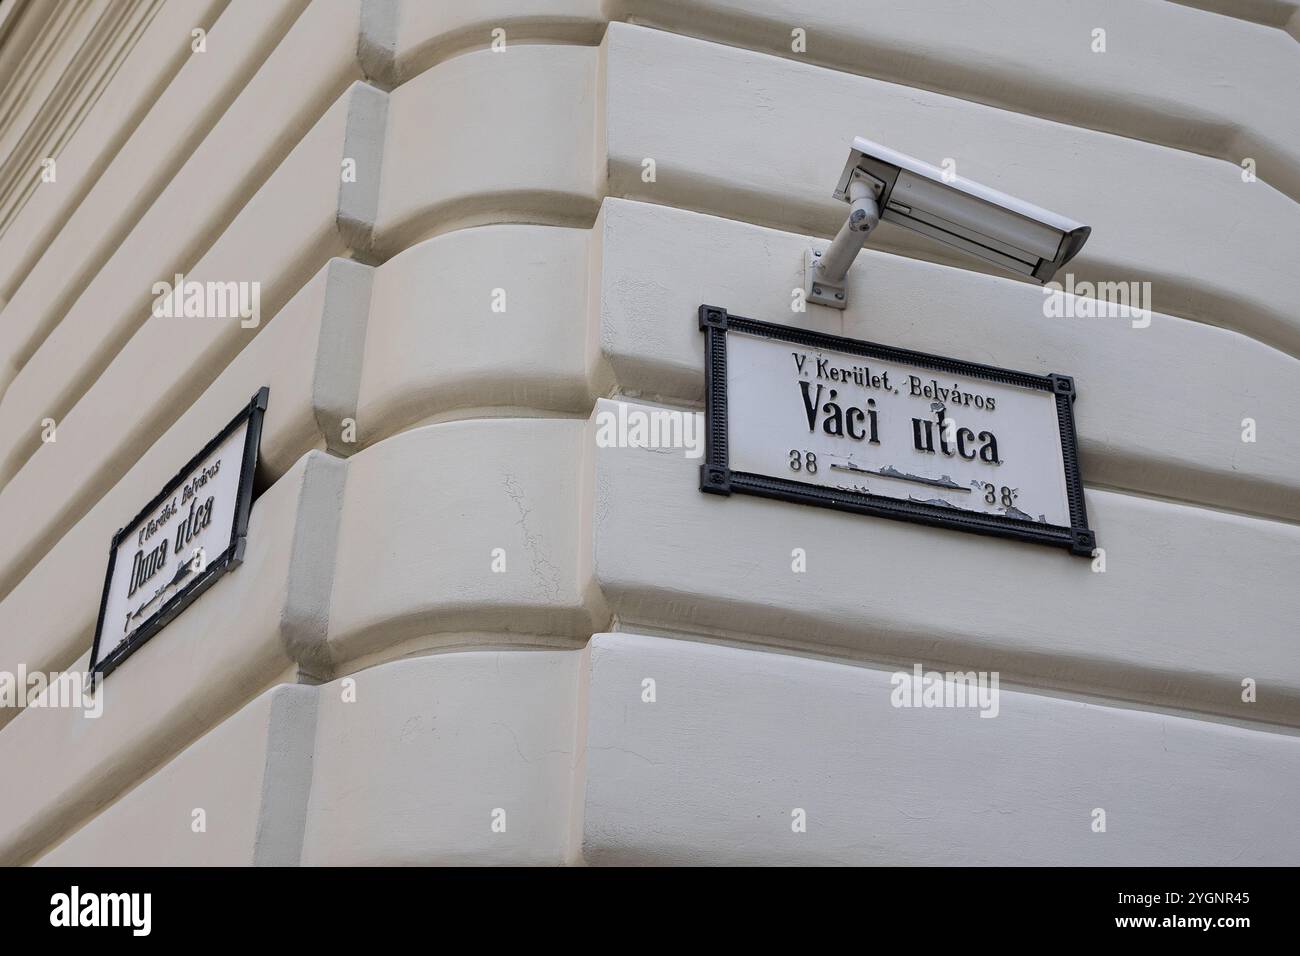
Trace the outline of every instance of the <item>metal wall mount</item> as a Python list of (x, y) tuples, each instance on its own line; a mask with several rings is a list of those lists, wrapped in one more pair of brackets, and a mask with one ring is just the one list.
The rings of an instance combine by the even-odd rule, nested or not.
[(817, 265), (823, 254), (821, 250), (806, 249), (804, 255), (804, 282), (805, 300), (811, 303), (843, 310), (847, 304), (844, 280), (837, 283), (818, 275)]
[(869, 235), (879, 223), (881, 212), (879, 201), (887, 184), (883, 182), (857, 169), (850, 179), (845, 197), (850, 205), (849, 215), (826, 250), (806, 250), (804, 257), (804, 285), (805, 301), (843, 310), (847, 303), (846, 280), (848, 271)]

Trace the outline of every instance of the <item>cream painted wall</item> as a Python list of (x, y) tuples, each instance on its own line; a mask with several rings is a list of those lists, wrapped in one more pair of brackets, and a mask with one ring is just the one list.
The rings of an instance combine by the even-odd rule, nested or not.
[[(1300, 862), (1291, 794), (1299, 780), (1300, 676), (1294, 661), (1300, 505), (1295, 247), (1300, 234), (1294, 5), (1104, 1), (1086, 5), (1015, 0), (996, 15), (968, 4), (688, 0), (492, 0), (456, 8), (414, 0), (229, 2), (211, 27), (208, 50), (167, 73), (120, 74), (159, 94), (128, 132), (107, 112), (83, 126), (103, 151), (77, 199), (39, 194), (15, 218), (37, 244), (13, 246), (28, 266), (0, 279), (0, 352), (8, 363), (0, 410), (0, 671), (86, 667), (110, 537), (261, 385), (271, 388), (247, 558), (108, 678), (102, 719), (51, 708), (0, 711), (0, 862), (220, 864), (930, 863), (1251, 864)], [(594, 421), (617, 402), (695, 412), (704, 397), (698, 306), (1035, 372), (1074, 374), (1084, 484), (1106, 567), (1042, 548), (753, 498), (700, 495), (697, 462), (678, 449), (597, 448)], [(805, 249), (826, 243), (845, 213), (829, 194), (854, 134), (868, 136), (1093, 225), (1076, 279), (1151, 282), (1153, 319), (1048, 317), (1042, 291), (886, 226), (850, 272), (848, 309), (790, 311)], [(890, 673), (914, 666), (998, 671), (1004, 684), (999, 716), (891, 708)], [(151, 317), (149, 287), (177, 270), (199, 280), (261, 282), (262, 322)], [(1108, 808), (1109, 833), (1089, 829), (1094, 807)], [(58, 421), (56, 442), (39, 442), (44, 417)], [(792, 809), (807, 810), (807, 833), (790, 831)], [(795, 547), (808, 553), (807, 573), (790, 571)], [(1096, 26), (1107, 29), (1107, 52), (1089, 48)]]
[[(229, 0), (182, 0), (171, 4), (143, 4), (136, 19), (123, 24), (122, 55), (98, 61), (93, 66), (107, 74), (77, 91), (80, 95), (99, 95), (91, 109), (66, 109), (57, 97), (32, 97), (31, 104), (58, 114), (59, 121), (47, 125), (47, 135), (64, 141), (57, 150), (56, 183), (50, 184), (26, 175), (9, 184), (13, 205), (5, 211), (0, 237), (0, 294), (9, 298), (62, 225), (118, 159), (125, 140), (136, 134), (156, 99), (166, 94), (190, 62), (189, 30), (214, 28)], [(48, 40), (70, 51), (85, 37), (73, 30), (49, 31)], [(256, 32), (241, 43), (257, 56)], [(40, 65), (54, 75), (58, 72), (52, 56)], [(89, 57), (92, 44), (77, 53)], [(7, 88), (19, 96), (20, 83)], [(16, 201), (23, 190), (28, 192), (25, 202)], [(63, 185), (53, 189), (39, 189), (40, 185)], [(93, 5), (81, 4), (83, 16)], [(233, 55), (226, 62), (239, 62)]]
[[(28, 263), (15, 276), (6, 315), (13, 326), (4, 349), (8, 360), (0, 372), (5, 387), (96, 273), (197, 146), (304, 6), (301, 0), (261, 3), (244, 1), (233, 3), (217, 23), (206, 24), (214, 55), (192, 54), (189, 31), (197, 21), (184, 3), (165, 5), (166, 16), (154, 26), (160, 36), (142, 43), (139, 58), (158, 64), (157, 47), (164, 44), (178, 50), (173, 56), (190, 54), (177, 73), (157, 91), (148, 111), (104, 169), (82, 160), (72, 150), (87, 138), (85, 152), (107, 152), (97, 125), (79, 130), (78, 140), (59, 156), (59, 174), (70, 188), (40, 189), (23, 208), (21, 221), (0, 238), (0, 261)], [(107, 104), (134, 105), (128, 92), (110, 88)]]
[[(984, 720), (976, 709), (924, 711), (891, 707), (888, 671), (704, 643), (619, 633), (593, 636), (589, 671), (583, 849), (589, 863), (916, 865), (1294, 865), (1300, 850), (1296, 836), (1297, 808), (1287, 796), (1300, 770), (1300, 741), (1295, 736), (1005, 688), (997, 718)], [(641, 703), (640, 684), (645, 675), (656, 678), (657, 702)], [(1093, 810), (1106, 810), (1106, 833), (1092, 832)], [(807, 832), (791, 831), (794, 809), (805, 811)]]
[[(131, 335), (125, 346), (66, 417), (57, 419), (64, 440), (38, 444), (36, 453), (0, 493), (0, 514), (8, 505), (18, 522), (31, 511), (22, 504), (32, 487), (52, 488), (51, 483), (80, 486), (61, 495), (63, 506), (52, 515), (37, 513), (38, 529), (10, 536), (0, 559), (0, 592), (7, 592), (49, 543), (91, 504), (90, 486), (115, 479), (131, 459), (122, 444), (123, 433), (146, 441), (156, 437), (244, 345), (266, 326), (238, 318), (194, 322), (182, 337), (163, 333), (163, 326), (176, 320), (149, 314), (147, 303), (141, 311), (125, 313), (123, 327), (112, 331), (98, 309), (69, 315), (58, 328), (66, 333), (66, 348), (48, 352), (49, 383), (69, 383), (79, 350), (89, 364), (96, 336)], [(344, 156), (374, 162), (386, 104), (384, 94), (359, 82), (340, 98), (245, 207), (207, 253), (186, 275), (193, 280), (223, 282), (234, 274), (261, 285), (260, 303), (266, 317), (274, 315), (321, 263), (352, 248), (354, 223), (373, 213), (373, 192), (354, 199), (351, 191), (365, 192), (366, 180), (338, 185), (339, 167)], [(149, 380), (159, 401), (152, 414), (136, 415), (140, 382)], [(143, 275), (121, 281), (124, 293), (148, 299)], [(15, 381), (4, 398), (13, 409), (23, 400), (22, 382)], [(296, 229), (282, 233), (263, 227), (266, 220), (295, 223)], [(39, 367), (36, 359), (24, 371)]]

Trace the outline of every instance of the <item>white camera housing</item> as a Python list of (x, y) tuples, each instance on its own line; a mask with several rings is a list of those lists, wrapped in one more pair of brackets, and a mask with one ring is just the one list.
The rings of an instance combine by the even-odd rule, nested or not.
[(1043, 285), (1080, 251), (1090, 233), (1090, 227), (991, 188), (945, 172), (924, 162), (860, 137), (854, 139), (851, 152), (833, 195), (852, 206), (848, 220), (825, 253), (810, 253), (806, 258), (806, 299), (839, 308), (845, 307), (844, 277), (861, 245), (879, 219), (901, 225)]

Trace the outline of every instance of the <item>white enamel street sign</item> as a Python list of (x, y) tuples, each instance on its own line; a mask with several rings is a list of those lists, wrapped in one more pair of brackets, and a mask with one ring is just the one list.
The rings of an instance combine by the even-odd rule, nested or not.
[(733, 470), (776, 475), (816, 485), (989, 514), (998, 514), (1058, 525), (1069, 525), (1069, 511), (1053, 394), (954, 375), (944, 376), (914, 367), (742, 333), (728, 335), (729, 464)]
[(706, 337), (707, 412), (706, 461), (701, 474), (701, 490), (715, 494), (746, 493), (1068, 547), (1076, 554), (1091, 554), (1095, 541), (1084, 510), (1073, 424), (1074, 381), (1065, 375), (1033, 375), (756, 321), (704, 305), (699, 318)]
[(107, 674), (175, 616), (225, 572), (242, 561), (263, 414), (267, 406), (268, 390), (263, 388), (251, 401), (134, 519), (114, 536), (90, 668)]

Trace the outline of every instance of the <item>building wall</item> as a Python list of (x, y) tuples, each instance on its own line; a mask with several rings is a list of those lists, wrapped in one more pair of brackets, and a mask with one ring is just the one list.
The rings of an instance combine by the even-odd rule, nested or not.
[[(182, 864), (659, 863), (1263, 864), (1300, 862), (1300, 656), (1300, 429), (1296, 249), (1300, 247), (1300, 4), (1103, 0), (1085, 3), (797, 0), (227, 0), (102, 0), (103, 24), (65, 3), (19, 3), (0, 24), (0, 153), (24, 175), (0, 190), (0, 672), (87, 666), (110, 538), (263, 384), (270, 387), (247, 558), (107, 678), (101, 718), (62, 708), (0, 709), (0, 863)], [(699, 306), (1041, 374), (1072, 373), (1088, 512), (1106, 556), (1101, 564), (1039, 547), (753, 498), (701, 496), (697, 462), (678, 451), (598, 447), (594, 426), (617, 402), (698, 412), (704, 396)], [(1092, 225), (1074, 281), (1150, 282), (1152, 321), (1047, 316), (1043, 291), (884, 224), (849, 274), (847, 310), (790, 311), (804, 251), (835, 234), (845, 210), (830, 194), (853, 136), (861, 134)], [(914, 667), (999, 672), (999, 716), (891, 707), (891, 672)], [(187, 279), (260, 282), (262, 322), (151, 316), (152, 282)], [(40, 181), (41, 155), (57, 158), (57, 181)]]

